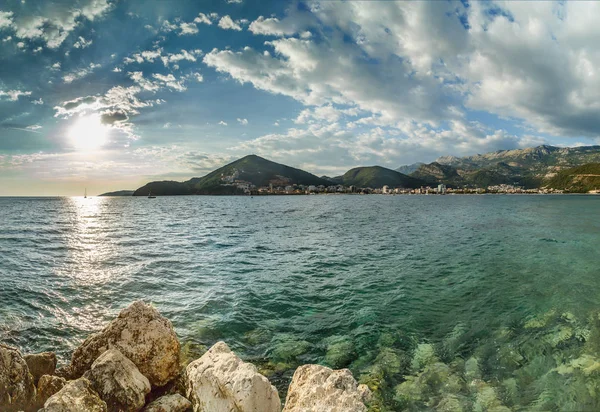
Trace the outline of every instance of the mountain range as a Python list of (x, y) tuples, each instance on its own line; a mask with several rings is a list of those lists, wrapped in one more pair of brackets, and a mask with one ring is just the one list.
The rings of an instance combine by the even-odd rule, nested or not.
[[(354, 186), (358, 188), (380, 188), (386, 185), (390, 187), (415, 188), (423, 186), (434, 186), (443, 183), (450, 187), (462, 187), (483, 188), (494, 185), (508, 184), (531, 188), (548, 186), (573, 191), (580, 191), (596, 185), (595, 172), (584, 173), (575, 168), (592, 163), (600, 163), (600, 146), (563, 148), (546, 145), (531, 148), (499, 151), (463, 157), (443, 156), (428, 164), (420, 163), (404, 166), (394, 170), (379, 166), (357, 167), (338, 177), (317, 176), (305, 171), (274, 162), (255, 155), (249, 155), (222, 167), (202, 177), (194, 178), (184, 182), (168, 181), (151, 182), (136, 190), (134, 196), (160, 195), (223, 194), (239, 194), (247, 192), (248, 185), (259, 187), (283, 187), (297, 185), (312, 186), (328, 186), (335, 185)], [(593, 165), (588, 165), (589, 170), (596, 170)]]

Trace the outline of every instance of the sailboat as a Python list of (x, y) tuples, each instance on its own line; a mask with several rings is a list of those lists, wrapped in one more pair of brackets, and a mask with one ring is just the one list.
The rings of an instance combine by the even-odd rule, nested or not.
[(151, 199), (157, 198), (155, 197), (157, 196), (152, 196), (151, 191), (149, 191), (149, 193), (148, 198)]

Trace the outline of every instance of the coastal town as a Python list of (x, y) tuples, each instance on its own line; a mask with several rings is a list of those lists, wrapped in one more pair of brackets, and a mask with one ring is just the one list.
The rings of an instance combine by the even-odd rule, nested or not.
[(247, 195), (301, 195), (324, 194), (355, 194), (410, 195), (483, 194), (561, 194), (563, 190), (548, 188), (531, 188), (527, 189), (521, 186), (504, 184), (481, 187), (471, 187), (453, 188), (441, 183), (434, 187), (426, 186), (415, 188), (394, 187), (386, 185), (379, 187), (369, 187), (347, 186), (333, 182), (329, 185), (315, 185), (285, 184), (287, 179), (283, 176), (266, 186), (258, 187), (250, 182), (241, 180), (237, 169), (233, 174), (226, 176), (221, 176), (222, 186), (232, 186)]

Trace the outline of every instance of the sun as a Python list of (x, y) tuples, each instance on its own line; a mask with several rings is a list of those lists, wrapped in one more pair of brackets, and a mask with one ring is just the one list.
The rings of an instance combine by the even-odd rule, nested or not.
[(98, 149), (106, 144), (108, 136), (108, 128), (102, 123), (99, 115), (91, 115), (81, 117), (71, 126), (68, 132), (68, 136), (71, 142), (76, 149), (82, 151), (88, 151)]

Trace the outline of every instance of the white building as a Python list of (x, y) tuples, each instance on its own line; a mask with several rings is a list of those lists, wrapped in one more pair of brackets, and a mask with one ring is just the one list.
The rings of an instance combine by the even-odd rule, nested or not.
[(382, 189), (382, 193), (385, 194), (389, 194), (390, 192), (389, 187), (386, 185), (384, 185)]
[(439, 184), (437, 188), (437, 193), (440, 194), (446, 194), (446, 185), (444, 184)]

